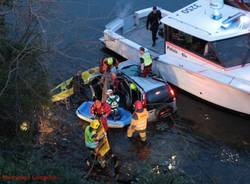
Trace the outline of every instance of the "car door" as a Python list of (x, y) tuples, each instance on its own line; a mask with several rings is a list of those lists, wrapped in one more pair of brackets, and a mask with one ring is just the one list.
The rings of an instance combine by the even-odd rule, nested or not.
[[(143, 93), (144, 95), (144, 93), (143, 89), (139, 88), (141, 87), (131, 79), (129, 77), (125, 77), (127, 78), (125, 79), (128, 86), (128, 88), (130, 96), (130, 103), (129, 101), (131, 108), (132, 112), (134, 110), (133, 107), (134, 102), (137, 100), (143, 101), (144, 97)], [(136, 90), (132, 90), (130, 89), (130, 85), (131, 83), (135, 83), (137, 87), (137, 89)]]
[(129, 85), (130, 84), (127, 79), (123, 76), (118, 76), (116, 80), (118, 80), (118, 84), (117, 89), (115, 93), (120, 96), (120, 106), (127, 108), (125, 109), (130, 109), (131, 105), (132, 107), (131, 91)]

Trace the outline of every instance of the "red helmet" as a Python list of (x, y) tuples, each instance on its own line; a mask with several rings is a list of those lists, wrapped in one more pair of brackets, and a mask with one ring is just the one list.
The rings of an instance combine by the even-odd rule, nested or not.
[(100, 100), (95, 100), (94, 104), (94, 108), (95, 107), (99, 109), (100, 108), (102, 104)]
[(139, 110), (143, 108), (143, 105), (141, 101), (137, 100), (136, 102), (135, 100), (134, 107), (135, 105), (135, 110)]

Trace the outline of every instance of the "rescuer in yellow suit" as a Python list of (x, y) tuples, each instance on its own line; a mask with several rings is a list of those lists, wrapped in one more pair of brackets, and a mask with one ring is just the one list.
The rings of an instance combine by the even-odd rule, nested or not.
[(146, 136), (146, 132), (148, 117), (148, 112), (146, 108), (143, 108), (142, 102), (138, 100), (134, 103), (135, 108), (135, 112), (133, 114), (132, 118), (131, 123), (127, 131), (127, 135), (130, 139), (132, 137), (134, 132), (138, 132), (140, 136), (141, 140), (141, 141), (145, 142), (147, 138)]

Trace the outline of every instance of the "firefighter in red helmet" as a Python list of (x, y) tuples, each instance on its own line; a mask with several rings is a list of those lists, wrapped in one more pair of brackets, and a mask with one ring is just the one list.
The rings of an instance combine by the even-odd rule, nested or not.
[(132, 116), (132, 118), (131, 123), (127, 131), (127, 135), (129, 138), (132, 137), (134, 132), (138, 132), (140, 136), (141, 140), (141, 141), (145, 142), (147, 138), (146, 136), (146, 132), (148, 117), (148, 113), (147, 109), (143, 107), (143, 105), (141, 101), (137, 100), (134, 104), (135, 110)]

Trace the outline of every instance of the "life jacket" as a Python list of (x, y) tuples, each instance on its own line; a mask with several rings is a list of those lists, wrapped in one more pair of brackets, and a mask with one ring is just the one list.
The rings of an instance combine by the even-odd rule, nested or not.
[(113, 96), (109, 96), (106, 101), (111, 107), (111, 109), (117, 109), (119, 106), (120, 97), (117, 95), (111, 95)]
[(149, 53), (145, 53), (140, 57), (142, 58), (144, 62), (144, 66), (146, 67), (152, 64), (152, 59), (150, 54)]
[(86, 147), (93, 149), (95, 149), (97, 147), (98, 143), (95, 139), (94, 136), (96, 135), (96, 131), (94, 130), (90, 131), (90, 126), (87, 126), (85, 129), (85, 143)]
[(132, 119), (132, 120), (131, 124), (135, 126), (135, 130), (140, 131), (145, 131), (147, 127), (148, 113), (148, 111), (144, 108), (142, 112), (135, 112), (135, 114), (136, 114), (138, 118), (136, 119)]

